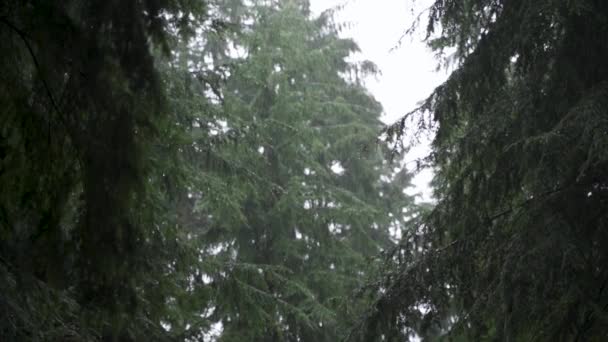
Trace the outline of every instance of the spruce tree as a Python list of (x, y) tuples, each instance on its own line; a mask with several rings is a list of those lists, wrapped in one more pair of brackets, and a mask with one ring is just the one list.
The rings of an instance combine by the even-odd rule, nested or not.
[[(368, 305), (368, 300), (353, 300), (351, 295), (377, 271), (375, 255), (394, 246), (390, 231), (401, 229), (406, 220), (404, 210), (411, 209), (412, 198), (402, 193), (410, 180), (408, 173), (389, 164), (375, 141), (381, 127), (381, 107), (365, 89), (362, 81), (364, 74), (376, 72), (372, 63), (349, 63), (344, 60), (358, 48), (351, 40), (339, 38), (330, 13), (311, 19), (307, 1), (287, 1), (276, 4), (256, 3), (239, 8), (251, 21), (232, 38), (233, 53), (225, 45), (210, 41), (202, 49), (202, 55), (191, 55), (182, 65), (205, 65), (205, 56), (224, 72), (220, 86), (194, 68), (190, 71), (203, 82), (193, 86), (194, 93), (212, 92), (216, 98), (213, 117), (193, 118), (192, 134), (197, 140), (188, 152), (198, 169), (193, 186), (186, 197), (190, 198), (192, 237), (200, 247), (200, 267), (194, 269), (193, 298), (200, 298), (198, 313), (209, 322), (221, 322), (220, 341), (334, 341), (345, 336), (349, 327)], [(192, 338), (202, 338), (209, 324), (196, 325), (196, 314), (171, 326), (186, 330)]]
[(608, 3), (600, 1), (435, 1), (428, 11), (427, 41), (440, 55), (447, 47), (454, 47), (457, 67), (446, 82), (437, 88), (423, 105), (387, 131), (397, 142), (409, 128), (435, 131), (433, 150), (427, 161), (437, 170), (435, 183), (436, 206), (417, 229), (412, 229), (388, 260), (389, 269), (372, 292), (379, 296), (364, 325), (366, 341), (388, 337), (398, 341), (415, 333), (425, 336), (432, 331), (447, 339), (476, 340), (598, 341), (607, 339), (608, 277), (606, 179), (608, 50)]
[(184, 36), (207, 17), (204, 2), (173, 1), (5, 1), (0, 4), (0, 42), (3, 54), (0, 60), (0, 285), (0, 334), (3, 340), (143, 340), (161, 340), (165, 334), (159, 325), (165, 304), (154, 297), (167, 282), (168, 265), (177, 257), (173, 254), (175, 231), (162, 210), (163, 184), (174, 182), (173, 175), (157, 167), (158, 146), (167, 143), (160, 134), (170, 115), (164, 100), (164, 90), (155, 64), (156, 54), (168, 55), (173, 37)]

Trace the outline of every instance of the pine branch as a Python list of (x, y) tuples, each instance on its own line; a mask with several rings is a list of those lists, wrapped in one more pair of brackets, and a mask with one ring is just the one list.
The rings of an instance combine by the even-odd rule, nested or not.
[(20, 29), (14, 25), (5, 17), (0, 17), (0, 22), (4, 24), (18, 35), (23, 42), (27, 49), (40, 76), (41, 81), (52, 106), (57, 113), (61, 116), (61, 111), (59, 107), (52, 94), (50, 87), (47, 82), (42, 73), (42, 69), (34, 51), (25, 32)]

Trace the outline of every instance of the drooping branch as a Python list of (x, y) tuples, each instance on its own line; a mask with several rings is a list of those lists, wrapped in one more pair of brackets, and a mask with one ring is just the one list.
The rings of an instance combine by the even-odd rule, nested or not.
[(0, 17), (0, 22), (2, 23), (16, 33), (23, 42), (27, 49), (31, 57), (33, 62), (36, 69), (40, 75), (40, 78), (46, 93), (53, 108), (58, 114), (61, 114), (61, 111), (53, 95), (49, 85), (43, 75), (41, 66), (37, 58), (33, 48), (25, 32), (17, 27), (4, 17)]

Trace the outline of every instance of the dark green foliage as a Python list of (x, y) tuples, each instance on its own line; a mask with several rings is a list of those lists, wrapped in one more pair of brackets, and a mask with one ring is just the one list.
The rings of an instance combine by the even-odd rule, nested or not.
[(368, 336), (384, 335), (397, 341), (414, 332), (422, 335), (471, 340), (599, 341), (608, 339), (608, 267), (607, 193), (608, 109), (608, 3), (604, 1), (436, 1), (430, 9), (428, 43), (438, 51), (455, 45), (458, 67), (444, 84), (438, 87), (422, 106), (389, 130), (389, 137), (400, 139), (409, 124), (437, 130), (428, 162), (437, 169), (435, 184), (438, 203), (419, 228), (405, 237), (401, 246), (391, 255), (384, 280), (375, 287), (378, 299), (366, 322)]
[(0, 4), (0, 37), (3, 55), (0, 61), (0, 134), (0, 234), (2, 322), (0, 326), (0, 335), (9, 340), (134, 339), (144, 333), (152, 341), (161, 332), (157, 316), (160, 312), (150, 302), (149, 281), (163, 282), (161, 270), (150, 272), (176, 257), (157, 252), (167, 247), (171, 232), (151, 205), (149, 187), (163, 171), (152, 167), (152, 147), (162, 139), (157, 128), (165, 114), (163, 86), (159, 79), (152, 50), (155, 46), (168, 52), (168, 41), (174, 29), (188, 29), (190, 19), (200, 20), (204, 14), (204, 5), (178, 1), (152, 1), (134, 2), (112, 1), (7, 1)]
[(345, 59), (358, 48), (353, 41), (338, 38), (330, 13), (311, 19), (307, 1), (268, 2), (159, 0), (155, 1), (4, 1), (0, 6), (0, 109), (0, 340), (23, 341), (128, 341), (203, 340), (217, 321), (223, 325), (222, 341), (333, 341), (343, 336), (369, 302), (349, 296), (377, 272), (376, 254), (393, 247), (391, 232), (402, 228), (414, 210), (411, 197), (402, 193), (411, 180), (407, 172), (389, 165), (374, 142), (380, 128), (381, 107), (365, 90), (361, 77), (376, 70), (372, 62), (350, 63)]

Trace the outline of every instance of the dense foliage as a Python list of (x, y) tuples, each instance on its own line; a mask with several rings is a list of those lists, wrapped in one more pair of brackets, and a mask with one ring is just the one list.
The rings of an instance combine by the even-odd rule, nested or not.
[(0, 127), (0, 199), (1, 311), (0, 335), (9, 340), (47, 340), (127, 338), (145, 330), (152, 340), (161, 332), (155, 322), (162, 313), (154, 298), (157, 286), (165, 281), (162, 269), (176, 256), (168, 254), (172, 229), (152, 207), (156, 205), (148, 189), (157, 186), (160, 169), (154, 169), (152, 147), (163, 138), (156, 127), (166, 116), (162, 83), (158, 76), (152, 49), (169, 50), (170, 32), (186, 31), (190, 24), (206, 17), (204, 6), (186, 1), (156, 1), (134, 2), (110, 1), (5, 1), (0, 6), (0, 32), (3, 55), (0, 61)]
[[(191, 239), (204, 248), (197, 254), (203, 266), (195, 270), (198, 284), (213, 292), (198, 311), (222, 329), (219, 339), (223, 341), (258, 341), (274, 340), (333, 341), (340, 338), (367, 306), (364, 302), (351, 300), (348, 296), (363, 283), (375, 269), (374, 256), (393, 245), (390, 232), (402, 227), (413, 200), (402, 192), (409, 184), (409, 175), (403, 170), (395, 170), (385, 160), (382, 152), (373, 142), (380, 129), (381, 106), (368, 95), (360, 81), (364, 73), (376, 71), (370, 62), (351, 64), (344, 61), (357, 47), (352, 41), (339, 39), (329, 14), (310, 20), (306, 2), (285, 2), (273, 7), (263, 3), (233, 8), (230, 12), (240, 12), (244, 18), (254, 18), (251, 23), (222, 43), (214, 41), (201, 44), (199, 52), (181, 57), (174, 70), (183, 70), (185, 64), (189, 72), (204, 80), (203, 85), (215, 100), (213, 116), (193, 117), (192, 134), (196, 138), (189, 157), (195, 161), (196, 181), (187, 193), (197, 220), (203, 223), (191, 232)], [(215, 87), (201, 67), (222, 70), (223, 86)], [(181, 326), (192, 336), (203, 336), (205, 331), (192, 328), (195, 324), (187, 320), (171, 322), (172, 327)], [(172, 99), (181, 104), (200, 95), (205, 88)]]
[[(428, 9), (427, 43), (456, 67), (449, 78), (418, 108), (381, 134), (381, 107), (367, 91), (362, 80), (378, 71), (372, 62), (351, 62), (356, 43), (341, 38), (331, 10), (313, 18), (306, 0), (264, 1), (219, 0), (63, 1), (8, 0), (0, 4), (0, 300), (0, 340), (19, 341), (402, 341), (415, 336), (430, 340), (547, 340), (600, 341), (608, 339), (608, 235), (607, 231), (608, 147), (608, 2), (601, 0), (474, 0), (435, 0)], [(434, 134), (431, 154), (420, 163), (435, 169), (435, 207), (426, 211), (403, 192), (412, 180), (396, 156), (421, 134)], [(388, 139), (390, 148), (374, 144), (378, 136)]]
[(607, 225), (608, 119), (608, 2), (592, 0), (558, 1), (464, 1), (436, 0), (429, 9), (427, 43), (441, 55), (445, 48), (455, 47), (456, 69), (445, 83), (438, 87), (422, 106), (389, 129), (389, 137), (398, 139), (408, 136), (408, 126), (436, 132), (432, 151), (426, 162), (437, 170), (434, 193), (439, 203), (418, 229), (412, 229), (389, 258), (385, 277), (371, 292), (377, 294), (376, 302), (363, 326), (368, 340), (378, 336), (397, 341), (414, 334), (458, 340), (551, 341), (600, 341), (608, 339), (608, 229)]
[(353, 63), (345, 61), (357, 48), (353, 41), (340, 39), (330, 12), (312, 19), (306, 1), (75, 1), (9, 1), (0, 5), (0, 109), (0, 339), (46, 341), (153, 341), (157, 340), (288, 341), (333, 341), (342, 337), (370, 303), (350, 295), (377, 272), (376, 255), (393, 247), (394, 237), (416, 210), (403, 190), (411, 181), (407, 172), (389, 164), (374, 140), (380, 130), (381, 107), (366, 91), (361, 78), (377, 71), (371, 62)]

